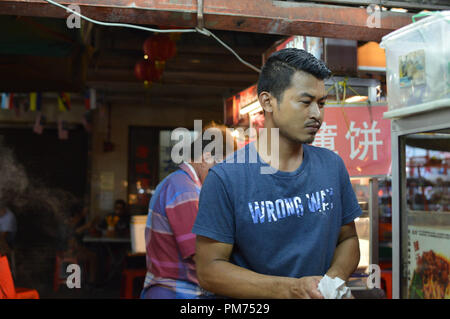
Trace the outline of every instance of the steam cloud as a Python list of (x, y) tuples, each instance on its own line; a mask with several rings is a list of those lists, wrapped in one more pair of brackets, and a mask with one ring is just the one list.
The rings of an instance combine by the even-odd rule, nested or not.
[(40, 181), (30, 179), (23, 165), (17, 162), (12, 150), (2, 145), (0, 140), (0, 201), (13, 211), (18, 221), (18, 230), (16, 244), (16, 262), (17, 268), (16, 281), (37, 286), (43, 285), (42, 278), (52, 278), (55, 250), (65, 250), (65, 245), (71, 232), (68, 221), (72, 209), (78, 202), (74, 195), (64, 190), (48, 188)]

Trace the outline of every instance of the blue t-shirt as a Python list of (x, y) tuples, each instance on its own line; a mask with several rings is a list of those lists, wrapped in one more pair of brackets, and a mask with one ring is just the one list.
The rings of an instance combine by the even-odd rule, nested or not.
[[(341, 158), (333, 152), (326, 149), (303, 144), (304, 155), (302, 163), (299, 168), (292, 172), (277, 171), (273, 174), (261, 174), (261, 167), (268, 165), (257, 154), (253, 142), (233, 154), (233, 164), (226, 160), (210, 169), (201, 191), (199, 202), (199, 210), (192, 232), (225, 243), (234, 244), (229, 262), (261, 274), (292, 277), (324, 275), (331, 265), (341, 226), (351, 222), (362, 213), (351, 185), (348, 173)], [(258, 159), (249, 162), (253, 158)]]

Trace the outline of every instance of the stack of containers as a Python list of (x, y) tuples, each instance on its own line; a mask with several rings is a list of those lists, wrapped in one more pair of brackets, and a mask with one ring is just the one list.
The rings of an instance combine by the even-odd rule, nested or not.
[(380, 46), (386, 49), (386, 69), (389, 111), (405, 107), (426, 105), (431, 102), (450, 105), (450, 11), (442, 11), (399, 29), (383, 37)]

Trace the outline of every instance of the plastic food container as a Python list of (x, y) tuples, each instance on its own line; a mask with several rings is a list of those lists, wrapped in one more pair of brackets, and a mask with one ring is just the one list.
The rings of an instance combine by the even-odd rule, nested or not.
[(145, 231), (147, 218), (147, 215), (135, 215), (131, 217), (130, 229), (131, 239), (132, 253), (146, 253), (145, 235)]
[(383, 37), (380, 46), (386, 50), (386, 68), (388, 105), (390, 110), (427, 103), (450, 98), (450, 11), (443, 11), (399, 29)]

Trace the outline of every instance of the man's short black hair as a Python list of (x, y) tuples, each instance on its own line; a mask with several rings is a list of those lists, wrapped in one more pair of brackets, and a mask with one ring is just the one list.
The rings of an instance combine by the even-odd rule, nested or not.
[(121, 199), (117, 199), (117, 201), (116, 199), (114, 205), (118, 205), (118, 204), (122, 206), (124, 208), (126, 208), (127, 205), (125, 201)]
[(271, 55), (263, 67), (260, 74), (257, 89), (258, 95), (264, 91), (271, 93), (276, 98), (278, 102), (281, 102), (283, 92), (289, 87), (290, 87), (292, 78), (295, 72), (299, 71), (303, 71), (312, 75), (321, 80), (328, 78), (331, 74), (331, 72), (328, 68), (325, 63), (304, 50), (293, 48), (287, 48), (276, 52)]

